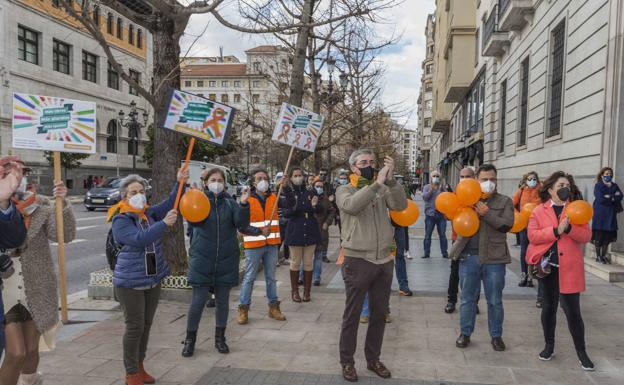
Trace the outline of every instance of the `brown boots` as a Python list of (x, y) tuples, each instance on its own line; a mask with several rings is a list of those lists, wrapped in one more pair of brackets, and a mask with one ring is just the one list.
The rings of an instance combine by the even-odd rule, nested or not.
[(249, 305), (239, 305), (238, 311), (239, 311), (238, 317), (238, 321), (237, 321), (239, 325), (244, 325), (248, 323), (248, 319)]
[(291, 292), (291, 297), (294, 302), (300, 303), (302, 300), (299, 293), (299, 286), (298, 282), (299, 272), (297, 271), (290, 270)]
[(284, 321), (287, 319), (286, 318), (283, 314), (280, 309), (280, 302), (278, 301), (277, 303), (268, 305), (269, 307), (268, 315), (269, 317), (279, 321)]
[(305, 271), (303, 272), (304, 276), (304, 291), (302, 301), (305, 302), (310, 302), (311, 298), (310, 297), (312, 282), (313, 275), (313, 271)]
[(137, 372), (138, 373), (130, 374), (126, 374), (126, 376), (125, 381), (126, 385), (144, 385), (143, 375), (141, 373)]

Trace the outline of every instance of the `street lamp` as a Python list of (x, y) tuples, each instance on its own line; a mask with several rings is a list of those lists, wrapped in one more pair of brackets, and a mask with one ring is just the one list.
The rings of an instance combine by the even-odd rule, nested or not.
[[(136, 103), (133, 99), (130, 104), (130, 112), (128, 113), (128, 117), (125, 117), (125, 112), (121, 109), (118, 114), (119, 116), (120, 127), (122, 126), (128, 128), (128, 131), (132, 148), (133, 163), (132, 168), (132, 174), (136, 173), (136, 157), (138, 150), (138, 143), (140, 136), (140, 129), (146, 127), (149, 116), (148, 112), (144, 111), (142, 114), (143, 120), (142, 125), (138, 118), (139, 114), (136, 107)], [(119, 156), (119, 147), (117, 150), (117, 156)], [(119, 134), (117, 137), (117, 144), (118, 142)], [(118, 176), (119, 174), (119, 165), (118, 167)]]
[(334, 91), (333, 74), (336, 68), (336, 59), (329, 55), (326, 60), (329, 77), (329, 81), (327, 91), (323, 93), (323, 99), (328, 108), (328, 145), (327, 152), (328, 170), (331, 174), (331, 157), (332, 129), (331, 116), (332, 118), (333, 109), (336, 105), (344, 100), (344, 93), (346, 89), (348, 81), (347, 74), (340, 70), (339, 81), (340, 90)]

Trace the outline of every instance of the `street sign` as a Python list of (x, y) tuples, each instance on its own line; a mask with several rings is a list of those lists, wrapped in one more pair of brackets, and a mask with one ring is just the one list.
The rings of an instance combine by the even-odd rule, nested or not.
[(324, 120), (323, 116), (283, 102), (281, 109), (273, 135), (272, 140), (292, 146), (305, 151), (314, 152), (318, 141)]

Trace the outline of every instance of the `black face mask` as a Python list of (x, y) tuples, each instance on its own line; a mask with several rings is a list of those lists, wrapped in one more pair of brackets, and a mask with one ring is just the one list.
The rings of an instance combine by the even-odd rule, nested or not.
[(558, 189), (557, 192), (556, 191), (558, 198), (565, 202), (566, 201), (570, 198), (571, 192), (569, 188), (568, 187), (565, 187)]
[(375, 171), (373, 167), (372, 166), (368, 166), (364, 168), (357, 168), (360, 170), (361, 174), (362, 177), (368, 180), (373, 180)]

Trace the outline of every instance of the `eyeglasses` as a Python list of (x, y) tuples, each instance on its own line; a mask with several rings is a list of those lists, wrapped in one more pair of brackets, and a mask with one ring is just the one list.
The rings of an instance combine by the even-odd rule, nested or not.
[(537, 181), (537, 179), (535, 178), (528, 178), (527, 181)]
[(374, 167), (376, 165), (376, 161), (374, 160), (369, 160), (371, 161), (366, 160), (362, 160), (357, 162), (356, 161), (356, 166), (363, 167), (369, 166), (369, 165)]

